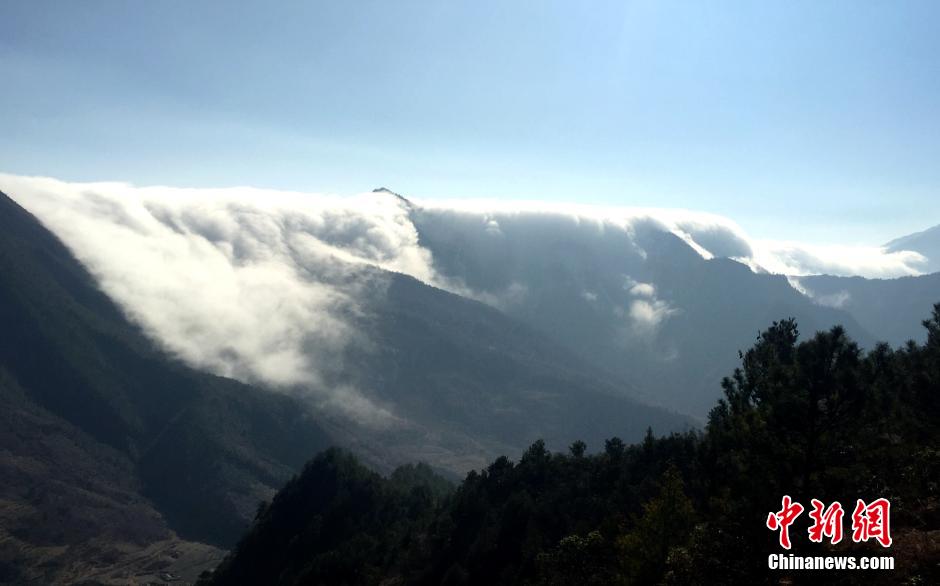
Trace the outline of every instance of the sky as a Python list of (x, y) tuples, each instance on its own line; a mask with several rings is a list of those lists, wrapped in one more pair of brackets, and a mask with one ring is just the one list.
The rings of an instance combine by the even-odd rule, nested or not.
[(413, 2), (18, 2), (0, 0), (0, 172), (54, 177), (69, 181), (113, 181), (186, 187), (250, 186), (349, 195), (384, 186), (416, 199), (482, 198), (685, 208), (728, 216), (755, 237), (816, 243), (874, 245), (940, 223), (940, 2), (857, 2)]

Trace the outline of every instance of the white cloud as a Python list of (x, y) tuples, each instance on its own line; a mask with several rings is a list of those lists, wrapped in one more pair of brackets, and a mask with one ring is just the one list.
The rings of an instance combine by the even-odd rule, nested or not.
[(797, 291), (804, 295), (810, 296), (810, 292), (803, 286), (801, 281), (798, 277), (794, 276), (787, 276), (787, 280), (791, 287)]
[(654, 333), (665, 319), (679, 311), (672, 307), (667, 302), (657, 298), (655, 285), (637, 281), (627, 275), (624, 286), (634, 298), (630, 303), (627, 314), (631, 320), (632, 329), (634, 333), (644, 336)]
[(667, 303), (660, 300), (650, 299), (637, 299), (632, 302), (630, 306), (629, 315), (633, 322), (635, 328), (640, 332), (646, 333), (653, 330), (658, 327), (663, 320), (676, 312)]
[(850, 292), (843, 290), (837, 292), (830, 294), (818, 296), (814, 296), (813, 299), (817, 304), (829, 307), (838, 308), (843, 308), (851, 299)]
[(845, 307), (847, 303), (851, 301), (851, 294), (845, 290), (841, 290), (837, 292), (828, 294), (820, 295), (804, 286), (798, 277), (788, 277), (788, 281), (792, 287), (804, 295), (812, 299), (818, 305), (840, 309)]
[[(577, 229), (585, 239), (590, 231), (599, 234), (611, 231), (632, 235), (639, 225), (654, 225), (678, 237), (703, 258), (724, 257), (735, 259), (757, 271), (791, 275), (829, 274), (841, 276), (861, 276), (871, 278), (886, 278), (921, 274), (927, 268), (927, 259), (921, 254), (911, 251), (889, 252), (880, 246), (846, 245), (824, 245), (750, 238), (738, 224), (725, 217), (709, 213), (680, 209), (598, 206), (537, 201), (476, 200), (422, 200), (418, 202), (427, 213), (447, 218), (452, 225), (460, 226), (459, 217), (484, 218), (486, 222), (497, 222), (504, 236), (511, 224), (547, 225), (554, 220), (554, 226), (566, 226), (572, 230)], [(646, 253), (641, 247), (622, 252), (645, 257)]]
[(922, 274), (928, 260), (921, 254), (911, 251), (888, 252), (881, 246), (816, 245), (787, 241), (757, 240), (752, 243), (755, 251), (754, 259), (756, 263), (772, 273), (799, 276), (817, 274), (828, 274), (838, 276), (861, 276), (869, 278), (892, 278), (902, 276)]
[[(99, 280), (104, 290), (153, 337), (190, 364), (225, 376), (287, 388), (326, 389), (324, 378), (342, 368), (343, 349), (365, 333), (357, 331), (349, 318), (360, 313), (360, 288), (375, 278), (365, 268), (371, 266), (407, 273), (429, 281), (433, 279), (429, 252), (417, 245), (417, 235), (400, 200), (380, 193), (344, 198), (243, 188), (215, 189), (138, 188), (122, 183), (71, 184), (50, 179), (0, 175), (0, 187), (56, 233)], [(367, 400), (348, 389), (324, 391), (322, 398), (330, 404), (341, 402), (372, 420), (383, 414), (379, 407), (366, 408)]]
[(489, 218), (485, 220), (486, 232), (493, 235), (501, 235), (501, 230), (498, 222), (494, 219)]
[(638, 282), (628, 277), (627, 276), (625, 286), (632, 295), (639, 297), (655, 298), (656, 289), (654, 285), (650, 283), (644, 283)]
[[(633, 280), (605, 282), (629, 274), (642, 276), (655, 251), (642, 246), (658, 246), (663, 233), (672, 233), (702, 258), (731, 257), (753, 269), (795, 276), (818, 273), (888, 277), (920, 273), (925, 257), (911, 251), (886, 252), (880, 247), (826, 246), (752, 239), (732, 220), (712, 214), (683, 210), (572, 205), (532, 201), (419, 201), (415, 207), (386, 192), (344, 197), (246, 188), (196, 189), (133, 186), (121, 183), (75, 183), (0, 174), (0, 186), (58, 235), (89, 268), (104, 288), (148, 333), (190, 364), (227, 376), (289, 388), (320, 389), (318, 396), (325, 404), (352, 410), (368, 421), (393, 420), (394, 415), (349, 386), (325, 384), (333, 372), (341, 369), (344, 349), (369, 337), (354, 325), (363, 310), (363, 290), (374, 290), (372, 267), (409, 274), (425, 282), (509, 311), (538, 298), (555, 284), (548, 278), (569, 279), (585, 301), (604, 306), (627, 320), (634, 335), (647, 336), (678, 310), (659, 297), (655, 283)], [(451, 248), (434, 250), (461, 270), (444, 275), (429, 251), (418, 239), (444, 236)], [(842, 305), (848, 298), (817, 299), (819, 303)], [(593, 259), (591, 270), (584, 270), (583, 259)]]

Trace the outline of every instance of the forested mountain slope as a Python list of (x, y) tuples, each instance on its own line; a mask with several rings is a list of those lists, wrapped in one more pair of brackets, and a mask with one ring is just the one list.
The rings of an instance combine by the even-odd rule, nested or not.
[[(27, 212), (0, 193), (0, 393), (7, 408), (0, 433), (7, 474), (0, 475), (6, 531), (21, 542), (27, 557), (31, 547), (86, 544), (95, 538), (110, 546), (123, 540), (144, 544), (174, 531), (186, 539), (230, 545), (250, 520), (258, 500), (270, 495), (310, 454), (327, 446), (329, 440), (302, 405), (295, 400), (193, 370), (164, 354), (123, 316), (66, 248)], [(57, 493), (55, 511), (48, 511), (42, 501)], [(71, 488), (79, 477), (86, 483), (80, 492)], [(10, 567), (28, 568), (29, 560), (21, 560)], [(41, 467), (22, 464), (32, 460), (43, 463)], [(41, 524), (29, 510), (42, 516)]]
[[(793, 320), (774, 323), (742, 357), (741, 365), (723, 382), (724, 398), (712, 409), (705, 431), (656, 437), (628, 446), (615, 437), (607, 441), (601, 454), (588, 455), (582, 442), (573, 443), (567, 453), (552, 453), (537, 441), (515, 462), (503, 457), (468, 475), (451, 495), (418, 487), (405, 491), (364, 470), (351, 456), (333, 450), (317, 457), (266, 506), (235, 550), (204, 583), (217, 586), (242, 583), (244, 576), (271, 584), (527, 584), (540, 585), (587, 584), (859, 584), (936, 583), (940, 577), (940, 453), (940, 303), (927, 325), (927, 343), (893, 350), (884, 344), (864, 353), (839, 326), (800, 340)], [(873, 541), (812, 544), (807, 537), (808, 512), (791, 527), (792, 551), (781, 549), (778, 534), (765, 526), (769, 513), (779, 510), (783, 494), (809, 507), (811, 499), (843, 503), (843, 534), (851, 537), (855, 500), (890, 499), (890, 549)], [(894, 571), (775, 571), (768, 569), (768, 554), (895, 556)]]

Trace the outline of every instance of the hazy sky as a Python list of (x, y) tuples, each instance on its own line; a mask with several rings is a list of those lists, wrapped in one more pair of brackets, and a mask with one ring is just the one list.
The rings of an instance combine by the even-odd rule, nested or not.
[(940, 2), (672, 2), (276, 2), (255, 4), (220, 2), (53, 2), (0, 0), (0, 172), (46, 175), (68, 180), (113, 180), (181, 186), (254, 186), (349, 194), (384, 186), (418, 198), (487, 197), (692, 208), (729, 216), (756, 237), (824, 242), (875, 244), (940, 222)]

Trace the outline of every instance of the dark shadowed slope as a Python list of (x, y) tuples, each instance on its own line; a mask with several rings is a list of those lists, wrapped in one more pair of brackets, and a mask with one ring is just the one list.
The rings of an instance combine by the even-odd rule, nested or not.
[(810, 293), (816, 303), (834, 305), (849, 313), (866, 329), (878, 338), (894, 345), (902, 344), (911, 339), (923, 342), (926, 337), (926, 330), (919, 326), (921, 320), (940, 296), (940, 272), (927, 275), (889, 279), (867, 279), (859, 277), (838, 277), (825, 275), (801, 277), (800, 282)]
[[(371, 466), (388, 471), (396, 463), (421, 460), (461, 473), (504, 451), (516, 451), (542, 436), (557, 450), (578, 438), (588, 438), (595, 449), (611, 434), (637, 440), (649, 425), (659, 433), (688, 428), (689, 419), (643, 403), (634, 387), (578, 357), (548, 337), (486, 305), (439, 290), (402, 275), (379, 273), (359, 323), (369, 342), (350, 349), (343, 375), (334, 384), (353, 384), (394, 416), (391, 423), (374, 424), (321, 413), (316, 423), (299, 401), (192, 370), (164, 354), (123, 315), (58, 239), (6, 196), (0, 203), (0, 315), (4, 334), (0, 340), (0, 364), (21, 400), (87, 439), (90, 454), (100, 449), (121, 458), (118, 477), (128, 480), (125, 489), (166, 526), (187, 538), (225, 545), (241, 531), (259, 503), (329, 440), (318, 424), (328, 424), (329, 436), (359, 452)], [(6, 447), (14, 457), (32, 444), (22, 442)], [(112, 484), (116, 474), (101, 472), (102, 483)], [(59, 482), (54, 465), (45, 483)], [(22, 489), (22, 481), (9, 479), (10, 490)], [(85, 464), (94, 468), (97, 458), (89, 455)], [(48, 426), (52, 438), (65, 433)]]
[[(29, 426), (30, 433), (41, 431), (36, 441), (23, 441), (22, 419), (3, 419), (3, 464), (8, 467), (34, 458), (44, 462), (45, 472), (0, 475), (7, 513), (25, 506), (24, 486), (41, 495), (79, 475), (90, 480), (80, 499), (63, 498), (60, 505), (77, 518), (96, 516), (88, 506), (114, 498), (127, 505), (114, 509), (130, 519), (126, 525), (135, 531), (128, 539), (147, 540), (167, 532), (163, 521), (185, 538), (229, 545), (250, 519), (258, 501), (270, 495), (304, 460), (327, 444), (328, 439), (300, 404), (289, 398), (257, 390), (237, 382), (193, 371), (157, 350), (103, 293), (69, 251), (29, 213), (0, 193), (0, 370), (3, 374), (3, 400), (28, 416), (44, 422)], [(47, 545), (68, 545), (106, 536), (123, 525), (104, 521), (92, 525), (62, 521), (57, 532), (27, 531), (21, 535), (27, 545), (34, 537)], [(36, 521), (14, 515), (5, 531), (18, 532), (18, 524)], [(43, 450), (45, 444), (60, 446), (74, 443), (76, 448)]]
[[(841, 322), (861, 345), (872, 347), (874, 340), (847, 312), (818, 305), (790, 286), (785, 276), (755, 273), (746, 266), (727, 258), (705, 259), (686, 242), (653, 221), (637, 221), (630, 232), (553, 215), (499, 216), (500, 233), (489, 234), (485, 223), (474, 217), (417, 209), (412, 215), (423, 245), (433, 252), (435, 266), (441, 273), (466, 284), (471, 290), (494, 297), (507, 314), (528, 324), (591, 363), (624, 378), (666, 407), (703, 417), (719, 396), (721, 379), (736, 363), (739, 351), (749, 346), (762, 326), (783, 315), (798, 319), (807, 335)], [(747, 255), (746, 243), (716, 245), (704, 239), (717, 254)]]
[(351, 383), (402, 420), (377, 429), (357, 429), (348, 443), (360, 453), (371, 454), (370, 462), (383, 461), (390, 465), (419, 459), (462, 474), (504, 451), (517, 451), (541, 437), (554, 449), (562, 449), (575, 439), (587, 439), (591, 449), (599, 449), (605, 436), (617, 435), (637, 441), (649, 426), (662, 433), (688, 428), (694, 423), (689, 418), (645, 403), (641, 392), (622, 378), (606, 372), (535, 329), (484, 304), (425, 285), (410, 277), (393, 273), (366, 303), (360, 329), (369, 332), (370, 345), (352, 348), (346, 359)]
[[(940, 303), (927, 323), (927, 343), (893, 350), (882, 344), (866, 354), (838, 326), (800, 340), (793, 320), (773, 323), (740, 359), (738, 370), (724, 384), (725, 398), (715, 405), (704, 432), (647, 438), (631, 446), (612, 438), (599, 454), (585, 454), (583, 443), (553, 454), (542, 442), (533, 443), (515, 462), (504, 456), (467, 476), (452, 495), (437, 496), (420, 486), (405, 492), (368, 471), (347, 454), (333, 450), (318, 456), (263, 509), (252, 528), (215, 572), (200, 583), (219, 586), (261, 583), (275, 585), (461, 585), (604, 586), (626, 584), (702, 585), (809, 584), (937, 584), (940, 579), (940, 462)], [(857, 499), (889, 498), (891, 547), (851, 541), (851, 513), (842, 518), (845, 541), (813, 543), (806, 534), (811, 522), (806, 513), (789, 528), (792, 550), (784, 550), (763, 521), (779, 507), (782, 494), (808, 506), (812, 498), (849, 507)], [(894, 571), (796, 570), (768, 569), (769, 554), (799, 556), (893, 556)]]
[(397, 469), (388, 480), (362, 466), (350, 453), (332, 449), (317, 456), (279, 492), (270, 504), (260, 509), (254, 528), (238, 545), (239, 554), (230, 556), (217, 571), (221, 584), (382, 584), (384, 576), (372, 565), (404, 564), (407, 556), (396, 559), (406, 544), (425, 539), (416, 525), (424, 525), (434, 513), (434, 505), (454, 489), (425, 467), (407, 466)]

